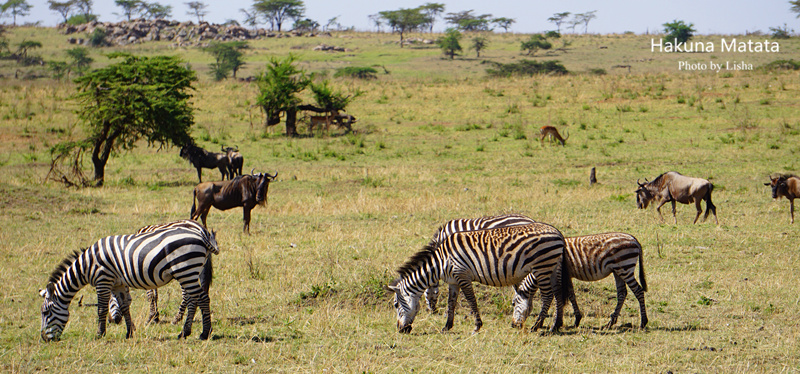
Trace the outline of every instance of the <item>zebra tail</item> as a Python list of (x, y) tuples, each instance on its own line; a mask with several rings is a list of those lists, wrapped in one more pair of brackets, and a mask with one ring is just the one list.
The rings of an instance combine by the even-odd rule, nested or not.
[(569, 271), (569, 267), (567, 261), (566, 247), (565, 250), (562, 254), (561, 269), (561, 297), (563, 298), (565, 305), (569, 302), (570, 295), (574, 292), (573, 287), (571, 275)]
[(643, 258), (643, 251), (640, 246), (639, 261), (639, 277), (641, 285), (644, 291), (647, 292), (648, 290), (645, 274)]
[(204, 265), (200, 280), (201, 286), (206, 293), (208, 294), (213, 281), (213, 271), (212, 256), (209, 254), (206, 261)]

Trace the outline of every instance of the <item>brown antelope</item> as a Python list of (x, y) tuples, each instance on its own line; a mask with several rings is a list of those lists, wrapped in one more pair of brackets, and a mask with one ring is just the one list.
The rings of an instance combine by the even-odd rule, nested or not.
[(773, 199), (778, 199), (782, 196), (787, 198), (790, 202), (790, 209), (791, 223), (794, 224), (794, 199), (800, 197), (800, 177), (793, 175), (780, 175), (776, 177), (770, 177), (770, 183), (765, 183), (766, 186), (771, 186)]
[(309, 133), (313, 134), (314, 128), (318, 127), (326, 132), (327, 132), (331, 124), (334, 120), (334, 115), (325, 115), (323, 116), (309, 116)]
[(550, 126), (543, 126), (540, 130), (540, 142), (544, 142), (546, 136), (551, 143), (554, 139), (559, 142), (560, 142), (562, 146), (565, 146), (565, 141), (569, 138), (569, 134), (565, 131), (567, 138), (562, 138), (558, 131), (556, 127)]
[(641, 183), (637, 180), (639, 188), (635, 191), (637, 195), (637, 205), (639, 209), (646, 209), (651, 200), (656, 200), (660, 202), (656, 209), (663, 222), (664, 218), (659, 209), (668, 202), (672, 202), (672, 212), (675, 219), (675, 224), (677, 224), (676, 212), (676, 201), (686, 205), (694, 202), (698, 211), (693, 223), (696, 223), (702, 211), (701, 204), (702, 199), (706, 201), (706, 211), (704, 217), (704, 221), (708, 218), (709, 212), (713, 213), (717, 224), (718, 224), (715, 205), (711, 202), (711, 196), (714, 186), (708, 180), (684, 176), (676, 172), (672, 171), (660, 175), (651, 182)]

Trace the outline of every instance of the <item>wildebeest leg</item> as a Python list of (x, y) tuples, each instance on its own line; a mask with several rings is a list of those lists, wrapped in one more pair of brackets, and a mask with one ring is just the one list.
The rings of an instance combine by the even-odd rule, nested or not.
[(455, 310), (457, 305), (458, 295), (460, 290), (459, 286), (454, 284), (450, 284), (448, 290), (448, 304), (446, 316), (446, 322), (445, 326), (442, 330), (442, 332), (449, 331), (453, 326)]
[[(228, 175), (226, 166), (219, 166), (218, 168), (221, 174), (221, 180), (225, 180)], [(228, 179), (231, 179), (229, 176)]]
[(245, 207), (243, 207), (243, 219), (244, 223), (243, 232), (249, 234), (250, 221), (251, 217), (251, 208)]
[[(661, 207), (667, 203), (667, 200), (663, 201), (656, 207), (657, 212), (658, 212), (662, 222), (666, 222), (665, 221), (662, 214), (660, 210)], [(673, 208), (674, 206), (674, 201), (673, 203)]]
[(791, 224), (795, 223), (794, 222), (794, 199), (790, 199), (790, 206)]
[[(697, 212), (696, 216), (694, 220), (693, 224), (696, 224), (697, 221), (702, 212), (702, 210), (701, 203), (702, 199), (696, 199), (695, 201)], [(708, 206), (706, 207), (707, 211), (709, 210)], [(705, 217), (704, 220), (705, 222)]]
[(199, 183), (202, 183), (202, 172), (200, 167), (196, 167), (197, 171)]
[(677, 226), (676, 208), (676, 202), (677, 201), (673, 200), (671, 202), (672, 207), (672, 211), (674, 219), (675, 226), (676, 224)]

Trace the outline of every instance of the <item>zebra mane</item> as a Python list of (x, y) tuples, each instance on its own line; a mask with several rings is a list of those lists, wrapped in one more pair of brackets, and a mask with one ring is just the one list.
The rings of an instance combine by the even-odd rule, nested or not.
[(400, 275), (401, 279), (402, 278), (412, 273), (419, 268), (421, 264), (432, 258), (435, 252), (436, 248), (436, 242), (432, 241), (423, 247), (423, 248), (413, 255), (411, 257), (408, 261), (398, 268), (397, 271)]
[(67, 256), (55, 269), (51, 274), (48, 281), (50, 283), (57, 283), (66, 271), (77, 259), (87, 248), (85, 248), (79, 251), (77, 250)]

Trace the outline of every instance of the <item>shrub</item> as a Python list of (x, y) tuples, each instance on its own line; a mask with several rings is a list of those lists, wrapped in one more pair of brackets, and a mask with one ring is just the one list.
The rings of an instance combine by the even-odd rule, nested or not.
[(769, 70), (800, 70), (800, 61), (796, 61), (792, 59), (788, 60), (778, 60), (774, 61), (762, 66), (762, 69)]
[(568, 74), (568, 70), (556, 60), (540, 62), (528, 60), (523, 60), (516, 63), (510, 63), (506, 64), (495, 62), (490, 62), (494, 67), (486, 70), (490, 76), (501, 77), (508, 77), (514, 75), (531, 75), (542, 74), (563, 75)]
[(367, 80), (377, 79), (377, 70), (373, 68), (369, 67), (359, 67), (351, 66), (338, 69), (334, 75), (334, 77), (348, 77)]

